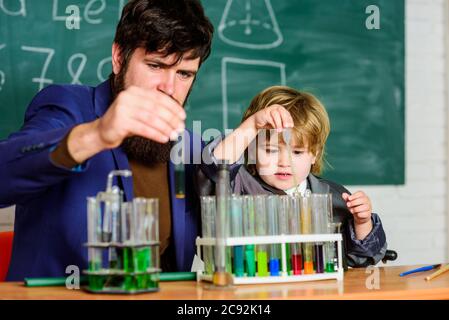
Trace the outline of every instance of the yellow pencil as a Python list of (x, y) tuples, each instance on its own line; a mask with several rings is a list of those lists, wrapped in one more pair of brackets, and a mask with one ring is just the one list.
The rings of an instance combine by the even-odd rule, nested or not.
[(449, 271), (449, 264), (440, 267), (437, 271), (433, 273), (429, 276), (424, 279), (428, 281), (431, 280), (436, 277), (448, 271)]

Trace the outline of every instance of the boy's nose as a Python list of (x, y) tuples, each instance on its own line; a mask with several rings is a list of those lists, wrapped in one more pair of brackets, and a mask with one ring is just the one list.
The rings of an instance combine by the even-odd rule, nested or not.
[(175, 93), (176, 72), (175, 72), (171, 70), (164, 70), (164, 74), (162, 75), (161, 80), (158, 86), (158, 89), (168, 95), (171, 96)]
[(283, 151), (285, 152), (280, 152), (279, 155), (278, 165), (281, 167), (290, 167), (290, 162), (288, 152)]

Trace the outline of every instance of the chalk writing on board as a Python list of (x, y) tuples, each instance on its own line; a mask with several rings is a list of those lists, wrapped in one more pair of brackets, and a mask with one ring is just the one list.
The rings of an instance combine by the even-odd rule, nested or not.
[(112, 57), (108, 57), (100, 61), (100, 62), (97, 69), (97, 75), (98, 79), (102, 82), (106, 80), (107, 78), (108, 77), (103, 75), (103, 70), (105, 65), (110, 66), (110, 63), (112, 63)]
[[(12, 16), (21, 16), (26, 17), (27, 12), (26, 11), (26, 5), (25, 0), (20, 0), (16, 1), (16, 6), (6, 6), (4, 0), (0, 0), (0, 9), (6, 14)], [(19, 5), (17, 9), (17, 4), (19, 4)]]
[(33, 47), (29, 46), (21, 46), (22, 50), (36, 53), (47, 54), (47, 57), (44, 63), (40, 77), (36, 78), (33, 78), (32, 81), (38, 83), (39, 85), (39, 90), (41, 90), (48, 84), (52, 84), (54, 80), (50, 79), (47, 79), (46, 76), (48, 68), (50, 64), (55, 53), (55, 50), (50, 48)]
[[(5, 73), (1, 70), (0, 71), (0, 91), (1, 91), (5, 83), (6, 79)], [(0, 44), (0, 51), (7, 46), (6, 45), (6, 44)]]
[(250, 49), (271, 49), (279, 46), (283, 41), (283, 37), (275, 16), (270, 0), (228, 0), (218, 28), (218, 33), (221, 40), (230, 45)]
[[(90, 24), (94, 25), (103, 24), (103, 18), (101, 18), (101, 14), (104, 13), (107, 7), (105, 0), (89, 0), (85, 6), (83, 12), (84, 21)], [(60, 8), (59, 0), (53, 0), (52, 15), (53, 21), (62, 21), (67, 23), (68, 19), (73, 20), (79, 22), (83, 20), (80, 13), (75, 17), (73, 11), (67, 13), (67, 8), (73, 8), (73, 5), (69, 5), (68, 7), (61, 9)], [(118, 11), (118, 19), (120, 19), (122, 10), (125, 4), (126, 4), (126, 0), (119, 0)], [(71, 15), (64, 15), (59, 12), (63, 11), (68, 14), (73, 14)]]
[[(72, 78), (72, 84), (82, 84), (79, 79), (84, 69), (87, 62), (87, 57), (86, 55), (81, 53), (77, 53), (77, 54), (72, 55), (69, 60), (67, 65), (69, 73)], [(78, 67), (78, 68), (75, 73), (73, 69), (73, 65), (76, 60), (80, 60)]]
[[(223, 57), (221, 65), (222, 84), (223, 114), (223, 129), (225, 130), (229, 128), (229, 111), (231, 110), (240, 115), (244, 112), (244, 106), (238, 105), (237, 98), (238, 94), (233, 94), (232, 90), (242, 90), (242, 84), (237, 85), (232, 85), (230, 79), (239, 79), (243, 73), (247, 76), (246, 86), (253, 88), (256, 82), (260, 90), (273, 84), (277, 83), (282, 85), (286, 85), (286, 65), (283, 63), (265, 60), (255, 60), (227, 57)], [(247, 77), (251, 77), (255, 81), (252, 81)], [(266, 83), (264, 83), (264, 79), (266, 79)], [(277, 77), (278, 81), (275, 80)]]

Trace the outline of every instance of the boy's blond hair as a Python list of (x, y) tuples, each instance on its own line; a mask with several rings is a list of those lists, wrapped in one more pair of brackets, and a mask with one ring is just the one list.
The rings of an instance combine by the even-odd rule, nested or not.
[(286, 86), (273, 86), (264, 90), (253, 98), (248, 108), (243, 115), (242, 122), (252, 115), (261, 110), (275, 104), (281, 105), (289, 111), (293, 119), (294, 123), (293, 133), (295, 137), (300, 144), (300, 147), (307, 147), (307, 150), (316, 156), (316, 160), (314, 165), (312, 165), (311, 172), (314, 174), (321, 174), (323, 167), (325, 144), (330, 131), (330, 124), (328, 115), (324, 107), (320, 101), (310, 93), (302, 92)]

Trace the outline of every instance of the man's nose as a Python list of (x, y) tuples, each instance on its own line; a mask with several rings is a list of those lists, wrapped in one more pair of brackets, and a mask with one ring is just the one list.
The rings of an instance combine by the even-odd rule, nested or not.
[(158, 86), (158, 89), (166, 94), (170, 96), (174, 96), (175, 90), (176, 72), (172, 70), (164, 70), (161, 80)]

